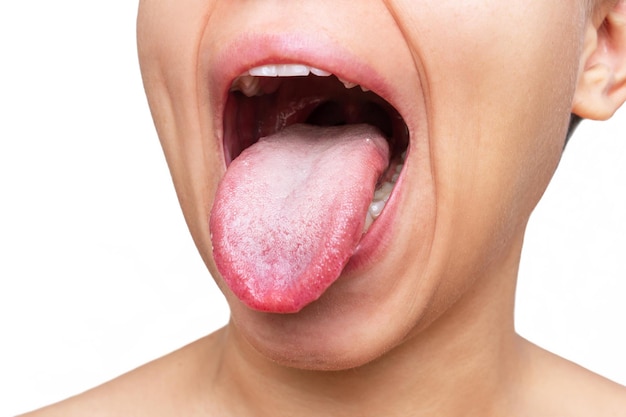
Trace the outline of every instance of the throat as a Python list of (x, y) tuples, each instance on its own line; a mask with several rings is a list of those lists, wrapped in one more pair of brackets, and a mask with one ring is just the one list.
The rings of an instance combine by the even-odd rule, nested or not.
[[(364, 416), (409, 415), (414, 416), (459, 416), (478, 415), (486, 417), (516, 414), (507, 400), (522, 393), (526, 395), (519, 376), (524, 374), (519, 357), (514, 354), (520, 350), (508, 350), (506, 355), (494, 354), (494, 342), (486, 346), (480, 344), (494, 334), (482, 334), (477, 343), (454, 344), (447, 332), (437, 336), (429, 335), (429, 343), (423, 343), (419, 336), (384, 354), (376, 360), (351, 369), (327, 371), (312, 371), (284, 365), (261, 354), (239, 332), (238, 328), (230, 324), (228, 329), (221, 329), (221, 354), (211, 356), (220, 359), (219, 373), (214, 380), (223, 390), (222, 400), (228, 403), (227, 409), (238, 411), (237, 416), (274, 415), (278, 408), (285, 415), (308, 417), (349, 415)], [(507, 342), (530, 345), (517, 336), (515, 340), (496, 338)], [(470, 328), (465, 336), (479, 334), (478, 329)], [(503, 382), (502, 375), (511, 376)], [(268, 397), (267, 392), (275, 393)], [(242, 397), (248, 400), (241, 402)]]

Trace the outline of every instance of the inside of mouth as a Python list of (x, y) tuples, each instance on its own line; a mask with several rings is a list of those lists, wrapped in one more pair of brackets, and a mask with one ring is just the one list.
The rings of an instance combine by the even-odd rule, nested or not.
[(244, 150), (262, 138), (276, 133), (293, 124), (307, 124), (315, 126), (339, 126), (355, 124), (369, 124), (379, 129), (384, 135), (389, 143), (390, 155), (389, 167), (381, 179), (381, 183), (392, 176), (397, 165), (403, 163), (403, 156), (409, 141), (407, 126), (397, 110), (374, 92), (364, 91), (359, 86), (348, 88), (334, 76), (320, 77), (311, 74), (305, 77), (259, 77), (255, 96), (249, 97), (240, 91), (231, 91), (228, 96), (224, 120), (224, 147), (227, 166)]
[(256, 77), (245, 75), (235, 80), (228, 97), (224, 117), (224, 152), (228, 168), (218, 187), (210, 217), (210, 226), (215, 264), (232, 292), (249, 307), (262, 311), (278, 313), (293, 313), (319, 298), (340, 276), (362, 239), (384, 208), (399, 177), (408, 143), (408, 130), (398, 112), (378, 95), (332, 76)]

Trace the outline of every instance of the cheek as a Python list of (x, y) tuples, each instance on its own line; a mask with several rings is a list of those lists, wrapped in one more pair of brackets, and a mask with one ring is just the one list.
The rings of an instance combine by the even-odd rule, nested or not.
[(442, 0), (421, 2), (419, 11), (409, 0), (395, 2), (396, 15), (411, 46), (414, 60), (425, 88), (429, 126), (429, 137), (437, 199), (438, 249), (455, 255), (455, 268), (489, 264), (488, 258), (505, 257), (510, 246), (522, 232), (530, 213), (542, 194), (559, 160), (568, 123), (578, 67), (584, 20), (584, 9), (579, 3), (556, 0), (533, 2), (518, 0), (504, 2), (481, 0), (454, 1)]
[(144, 86), (152, 114), (185, 218), (194, 239), (202, 254), (210, 253), (210, 244), (206, 214), (210, 202), (207, 196), (213, 194), (222, 171), (222, 164), (218, 157), (220, 144), (203, 140), (212, 129), (208, 116), (212, 113), (205, 96), (197, 96), (201, 90), (198, 86), (199, 78), (197, 72), (198, 50), (206, 23), (215, 9), (216, 1), (206, 0), (141, 0), (137, 20), (138, 51)]
[(454, 1), (426, 1), (417, 14), (407, 2), (401, 23), (412, 47), (413, 56), (427, 91), (429, 106), (429, 120), (443, 120), (435, 127), (444, 134), (463, 142), (453, 145), (492, 146), (503, 142), (506, 137), (491, 135), (505, 131), (507, 135), (540, 136), (554, 123), (549, 116), (569, 114), (577, 73), (583, 29), (584, 15), (578, 3), (563, 4), (562, 0), (548, 0), (530, 3), (522, 0), (504, 2), (480, 0)]

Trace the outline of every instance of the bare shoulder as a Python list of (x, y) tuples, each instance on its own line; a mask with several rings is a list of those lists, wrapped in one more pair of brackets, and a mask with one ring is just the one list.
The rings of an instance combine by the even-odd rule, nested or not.
[[(71, 398), (38, 410), (25, 414), (20, 417), (52, 417), (61, 416), (68, 417), (89, 415), (95, 417), (149, 415), (154, 417), (179, 415), (204, 416), (214, 414), (204, 404), (194, 403), (199, 398), (205, 398), (212, 390), (203, 384), (208, 380), (207, 376), (215, 372), (214, 368), (219, 361), (218, 345), (221, 331), (218, 331), (165, 356), (140, 367), (104, 384)], [(202, 390), (204, 395), (198, 396), (198, 390)]]
[(553, 415), (577, 417), (597, 416), (602, 417), (626, 417), (626, 387), (609, 380), (578, 365), (542, 349), (533, 344), (529, 344), (528, 353), (531, 365), (527, 370), (527, 400), (533, 403), (534, 408), (542, 411), (538, 415)]

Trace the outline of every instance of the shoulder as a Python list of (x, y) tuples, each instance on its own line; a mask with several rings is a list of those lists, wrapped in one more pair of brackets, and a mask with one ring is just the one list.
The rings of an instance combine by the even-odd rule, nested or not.
[(528, 349), (528, 356), (530, 365), (525, 372), (526, 390), (525, 399), (532, 404), (534, 409), (542, 411), (536, 415), (554, 415), (578, 417), (589, 416), (626, 417), (626, 387), (609, 380), (578, 365), (531, 344)]
[(198, 390), (203, 390), (204, 398), (212, 391), (201, 384), (213, 373), (218, 361), (217, 345), (220, 335), (219, 331), (140, 367), (104, 384), (71, 398), (35, 411), (25, 414), (19, 417), (54, 417), (59, 416), (68, 417), (88, 415), (94, 417), (149, 415), (155, 417), (181, 415), (211, 415), (210, 410), (194, 402), (198, 397)]

